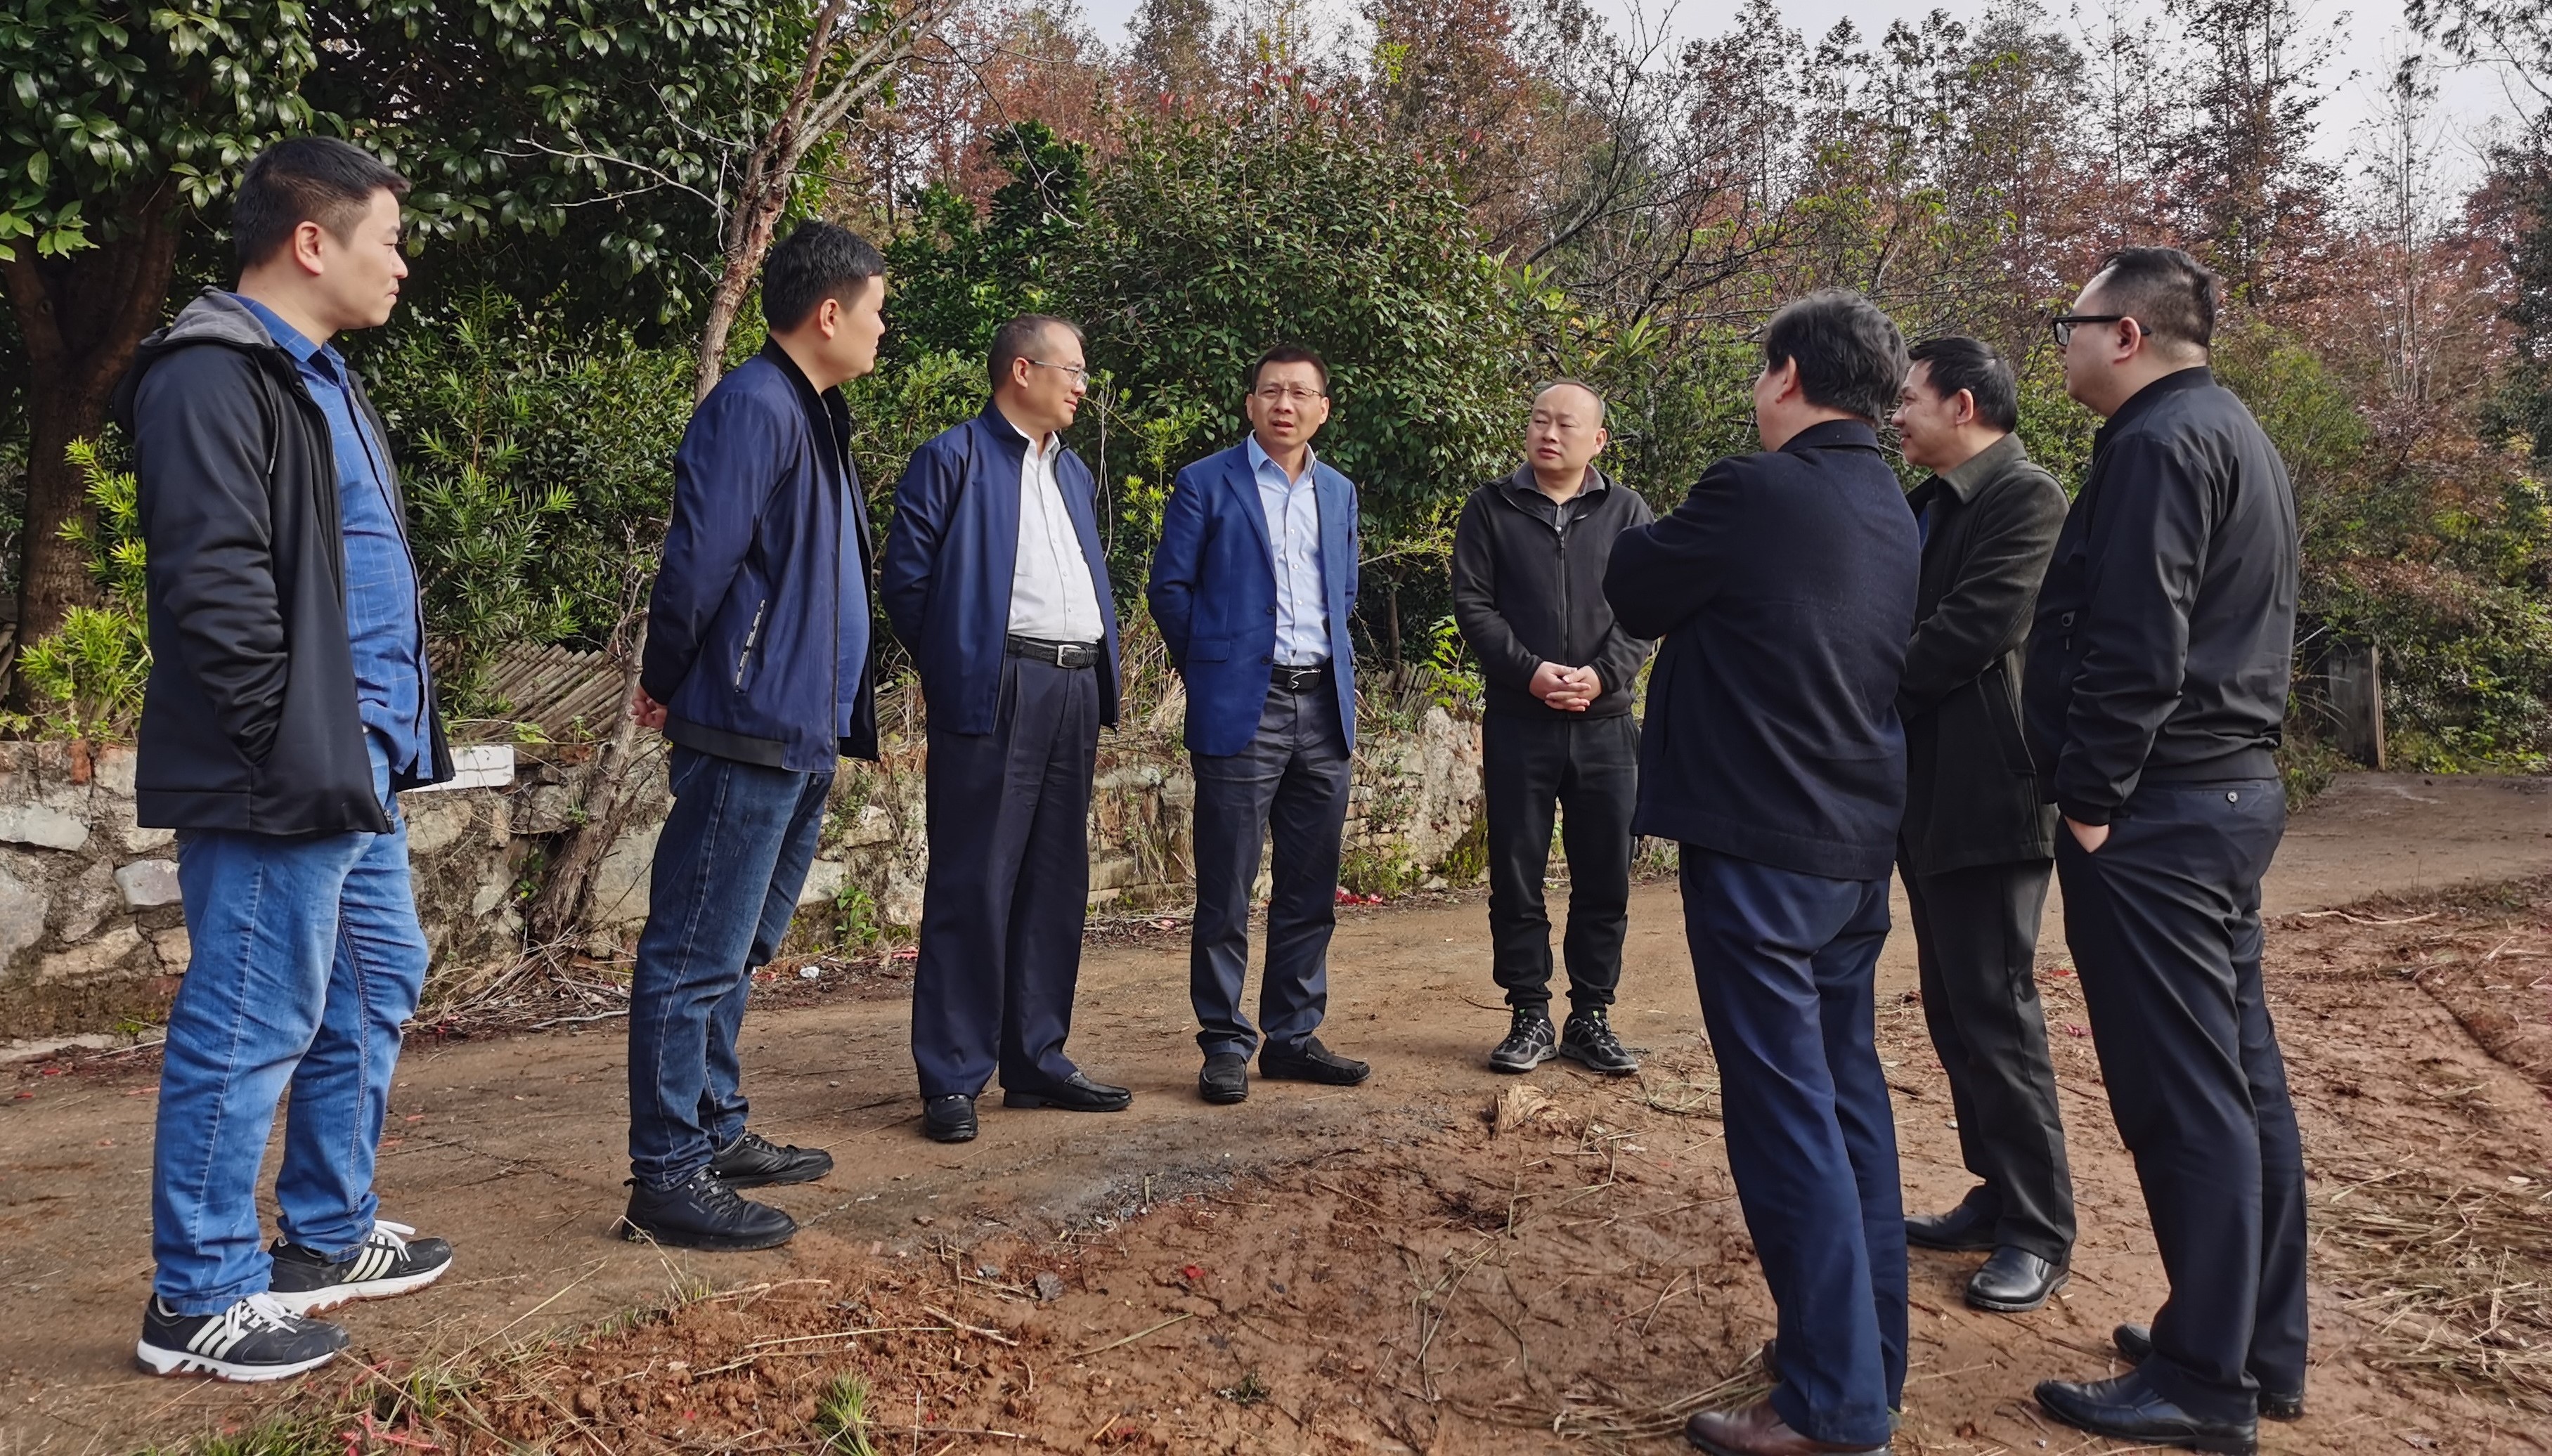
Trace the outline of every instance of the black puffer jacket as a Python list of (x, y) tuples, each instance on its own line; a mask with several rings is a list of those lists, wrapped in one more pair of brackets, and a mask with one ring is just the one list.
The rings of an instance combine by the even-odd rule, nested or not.
[[(291, 835), (389, 830), (388, 817), (374, 793), (347, 628), (342, 515), (329, 425), (284, 353), (251, 312), (226, 293), (209, 289), (142, 345), (114, 399), (114, 415), (134, 443), (141, 523), (148, 551), (149, 630), (154, 659), (138, 737), (138, 818), (144, 826)], [(393, 777), (395, 789), (449, 779), (453, 772), (439, 712), (429, 706), (429, 771), (420, 778)], [(381, 439), (388, 433), (350, 369), (354, 397)], [(405, 514), (395, 475), (388, 482), (394, 508)]]
[(1618, 716), (1632, 712), (1635, 677), (1654, 645), (1619, 629), (1602, 587), (1614, 543), (1624, 530), (1649, 524), (1653, 514), (1639, 494), (1591, 469), (1579, 494), (1556, 504), (1543, 495), (1527, 466), (1504, 480), (1481, 486), (1469, 497), (1457, 524), (1451, 572), (1455, 623), (1484, 668), (1486, 710), (1506, 716), (1581, 717), (1550, 707), (1532, 695), (1529, 683), (1543, 662), (1595, 668), (1604, 689), (1582, 717)]

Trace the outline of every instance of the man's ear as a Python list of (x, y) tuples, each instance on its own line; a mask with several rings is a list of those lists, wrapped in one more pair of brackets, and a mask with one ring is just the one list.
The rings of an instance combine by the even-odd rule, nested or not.
[(287, 242), (287, 250), (292, 260), (306, 275), (315, 277), (325, 273), (324, 246), (327, 241), (323, 225), (313, 220), (304, 220), (296, 225)]
[(819, 302), (811, 319), (819, 336), (829, 341), (839, 332), (844, 310), (839, 298), (828, 296)]
[(1957, 396), (1954, 423), (1963, 427), (1975, 421), (1977, 417), (1974, 397), (1971, 390), (1962, 388)]

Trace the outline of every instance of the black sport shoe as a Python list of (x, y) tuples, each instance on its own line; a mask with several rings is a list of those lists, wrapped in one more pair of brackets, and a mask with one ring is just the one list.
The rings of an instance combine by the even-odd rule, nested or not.
[(277, 1239), (271, 1250), (270, 1296), (290, 1313), (306, 1316), (359, 1300), (386, 1299), (415, 1292), (435, 1282), (452, 1266), (453, 1252), (447, 1241), (439, 1238), (416, 1239), (414, 1227), (376, 1219), (372, 1231), (350, 1256), (334, 1261), (316, 1251)]
[(286, 1379), (323, 1365), (350, 1344), (350, 1335), (337, 1325), (293, 1314), (268, 1293), (246, 1297), (221, 1311), (203, 1315), (178, 1315), (155, 1295), (148, 1303), (136, 1359), (147, 1372), (161, 1376), (200, 1374), (227, 1381), (253, 1383)]
[(633, 1182), (631, 1196), (619, 1229), (631, 1241), (652, 1241), (665, 1246), (716, 1251), (744, 1251), (770, 1248), (788, 1242), (798, 1229), (793, 1217), (779, 1208), (743, 1199), (704, 1166), (674, 1189), (658, 1191)]
[(713, 1157), (710, 1169), (720, 1183), (731, 1189), (799, 1184), (819, 1180), (831, 1174), (834, 1165), (831, 1155), (823, 1150), (775, 1144), (748, 1129)]
[(1556, 1047), (1557, 1054), (1577, 1062), (1594, 1072), (1609, 1076), (1629, 1076), (1639, 1072), (1639, 1062), (1618, 1040), (1603, 1012), (1599, 1010), (1578, 1010), (1570, 1013)]
[(1489, 1055), (1489, 1064), (1493, 1070), (1505, 1073), (1525, 1073), (1555, 1056), (1555, 1030), (1546, 1013), (1538, 1009), (1521, 1008), (1514, 1010), (1510, 1031), (1506, 1037)]

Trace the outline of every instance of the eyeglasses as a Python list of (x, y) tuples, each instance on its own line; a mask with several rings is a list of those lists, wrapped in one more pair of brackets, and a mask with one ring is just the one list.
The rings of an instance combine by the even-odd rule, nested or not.
[(1029, 359), (1025, 361), (1035, 366), (1056, 369), (1068, 375), (1074, 382), (1086, 385), (1090, 377), (1090, 371), (1086, 366), (1062, 364)]
[[(2058, 316), (2050, 321), (2051, 333), (2060, 348), (2068, 347), (2075, 326), (2124, 322), (2135, 323), (2131, 316), (2119, 314), (2070, 314)], [(2149, 335), (2150, 331), (2139, 323), (2134, 325), (2139, 336)]]
[(1254, 391), (1256, 397), (1270, 404), (1289, 401), (1299, 407), (1307, 405), (1313, 401), (1327, 396), (1321, 391), (1291, 386), (1270, 386)]

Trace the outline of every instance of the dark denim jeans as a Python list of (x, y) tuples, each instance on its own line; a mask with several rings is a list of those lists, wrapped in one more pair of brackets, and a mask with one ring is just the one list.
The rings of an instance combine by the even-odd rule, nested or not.
[(652, 868), (650, 912), (636, 952), (629, 1040), (630, 1155), (634, 1177), (651, 1189), (670, 1189), (688, 1179), (744, 1131), (748, 1110), (736, 1043), (747, 1003), (752, 970), (768, 962), (784, 938), (817, 844), (832, 776), (743, 764), (679, 746), (670, 755), (673, 808), (659, 838)]
[(275, 1192), (282, 1237), (333, 1256), (352, 1253), (371, 1232), (377, 1206), (372, 1180), (402, 1024), (416, 1007), (429, 959), (411, 891), (405, 826), (389, 794), (387, 763), (377, 738), (370, 735), (375, 790), (392, 809), (391, 832), (286, 837), (228, 831), (187, 831), (177, 841), (178, 876), (192, 953), (170, 1013), (156, 1130), (153, 1211), (157, 1293), (181, 1314), (207, 1314), (268, 1288), (271, 1261), (262, 1243), (256, 1189), (279, 1099), (288, 1085), (291, 1095)]

